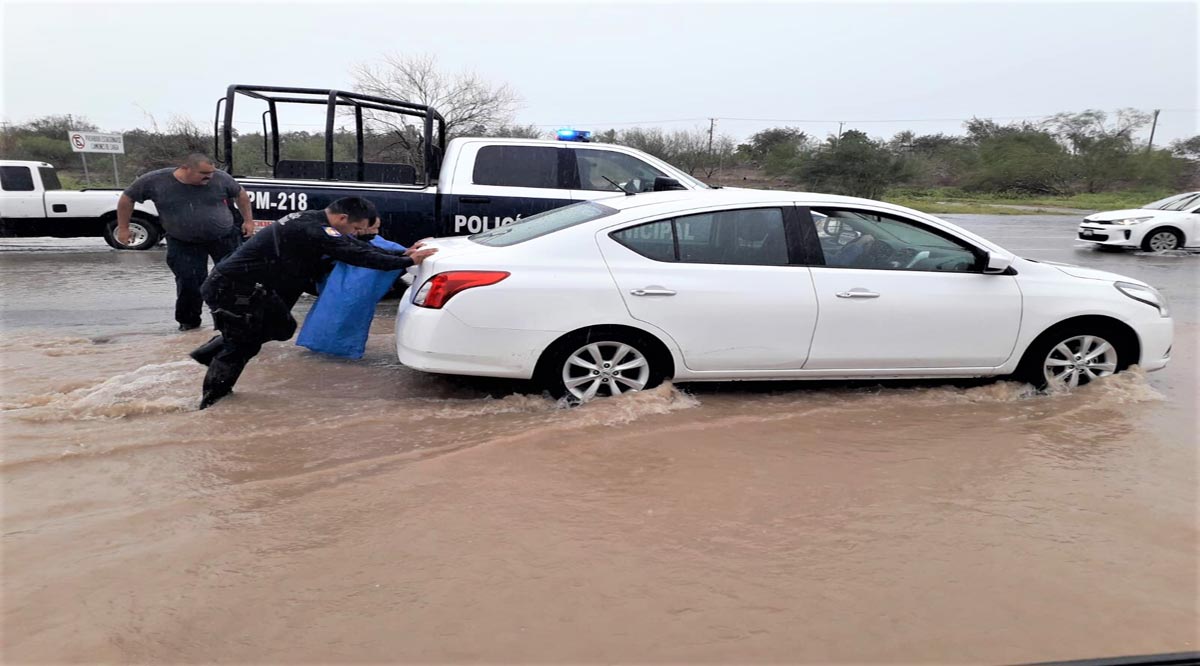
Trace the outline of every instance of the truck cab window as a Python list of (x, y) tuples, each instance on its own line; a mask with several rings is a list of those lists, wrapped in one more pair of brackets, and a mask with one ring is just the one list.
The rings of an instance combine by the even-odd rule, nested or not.
[(486, 185), (554, 189), (564, 187), (560, 182), (559, 156), (563, 149), (555, 147), (507, 145), (495, 145), (481, 147), (477, 154), (473, 172), (473, 183), (479, 185)]
[(30, 169), (28, 167), (14, 166), (4, 166), (0, 168), (0, 189), (7, 191), (32, 191), (35, 189)]
[(43, 189), (48, 191), (57, 190), (61, 190), (62, 186), (56, 172), (53, 168), (40, 167), (39, 172), (43, 185)]
[[(597, 191), (613, 191), (646, 192), (653, 191), (655, 177), (666, 175), (652, 166), (632, 156), (617, 152), (583, 149), (576, 148), (575, 152), (577, 169), (579, 176), (579, 189)], [(612, 183), (620, 184), (620, 189)]]

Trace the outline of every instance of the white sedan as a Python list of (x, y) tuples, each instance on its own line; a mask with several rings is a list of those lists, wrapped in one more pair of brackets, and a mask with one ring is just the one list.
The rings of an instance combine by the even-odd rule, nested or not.
[(1145, 282), (1095, 270), (1018, 258), (993, 243), (935, 217), (882, 202), (838, 196), (771, 191), (715, 190), (660, 192), (575, 204), (469, 237), (435, 239), (439, 252), (422, 264), (398, 311), (395, 340), (399, 361), (414, 369), (437, 373), (531, 379), (555, 394), (585, 400), (649, 388), (671, 377), (677, 382), (788, 379), (858, 379), (1016, 376), (1039, 387), (1072, 388), (1137, 364), (1152, 371), (1168, 364), (1173, 326), (1165, 298)]
[(1160, 252), (1195, 247), (1200, 248), (1200, 192), (1188, 192), (1150, 203), (1138, 209), (1127, 209), (1096, 213), (1085, 217), (1079, 228), (1078, 239), (1093, 243), (1102, 248), (1140, 248), (1146, 251)]

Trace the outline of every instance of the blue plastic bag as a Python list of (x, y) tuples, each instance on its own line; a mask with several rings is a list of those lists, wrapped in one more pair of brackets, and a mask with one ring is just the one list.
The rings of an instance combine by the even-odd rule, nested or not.
[[(296, 343), (313, 351), (358, 360), (363, 355), (376, 305), (389, 290), (402, 271), (381, 271), (337, 262), (320, 291), (320, 295), (306, 317)], [(377, 236), (369, 242), (383, 249), (404, 251), (405, 247)]]

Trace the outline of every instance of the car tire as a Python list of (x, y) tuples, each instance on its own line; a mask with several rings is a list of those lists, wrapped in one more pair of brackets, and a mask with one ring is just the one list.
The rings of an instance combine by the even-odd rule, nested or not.
[(564, 398), (579, 404), (600, 397), (609, 397), (633, 391), (647, 390), (658, 386), (665, 379), (669, 363), (660, 344), (649, 336), (618, 328), (595, 327), (560, 339), (544, 352), (538, 364), (537, 380), (541, 388), (556, 398)]
[(112, 248), (120, 250), (147, 250), (158, 244), (162, 237), (162, 233), (157, 225), (144, 219), (135, 217), (130, 220), (131, 243), (127, 245), (120, 242), (116, 237), (117, 220), (113, 219), (105, 225), (104, 239)]
[(1183, 248), (1184, 241), (1182, 232), (1177, 229), (1170, 227), (1162, 227), (1149, 231), (1143, 239), (1141, 245), (1142, 250), (1148, 252), (1156, 252), (1169, 251)]
[(1068, 390), (1085, 385), (1102, 377), (1118, 373), (1126, 369), (1135, 362), (1136, 343), (1129, 339), (1130, 334), (1116, 326), (1099, 322), (1073, 322), (1051, 328), (1036, 338), (1027, 349), (1013, 378), (1030, 384), (1039, 390)]

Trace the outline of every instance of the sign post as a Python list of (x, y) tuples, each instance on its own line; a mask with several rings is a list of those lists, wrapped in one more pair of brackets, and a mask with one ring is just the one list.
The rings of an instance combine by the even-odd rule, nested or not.
[(119, 179), (117, 168), (116, 155), (124, 154), (123, 139), (123, 134), (112, 134), (72, 130), (67, 134), (73, 151), (80, 153), (85, 173), (85, 178), (90, 186), (90, 181), (86, 161), (86, 153), (90, 152), (111, 154), (113, 158), (114, 182), (119, 188)]

